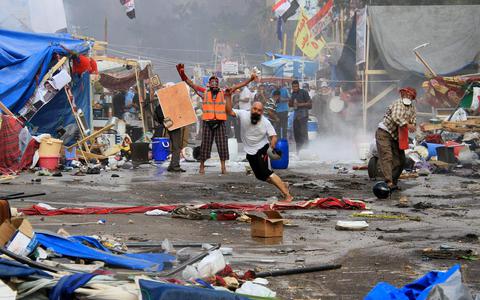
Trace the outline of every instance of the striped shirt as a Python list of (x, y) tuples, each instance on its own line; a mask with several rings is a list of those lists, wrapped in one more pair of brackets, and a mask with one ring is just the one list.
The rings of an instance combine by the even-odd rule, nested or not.
[(378, 127), (388, 132), (392, 136), (394, 140), (398, 140), (398, 128), (404, 125), (409, 124), (416, 125), (416, 110), (414, 104), (408, 105), (404, 105), (401, 99), (398, 99), (388, 107), (384, 116), (383, 120)]

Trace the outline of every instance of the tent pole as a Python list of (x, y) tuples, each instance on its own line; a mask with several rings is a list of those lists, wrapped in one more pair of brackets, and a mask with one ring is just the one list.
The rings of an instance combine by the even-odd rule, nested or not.
[(368, 90), (368, 83), (369, 77), (368, 73), (369, 69), (370, 39), (370, 24), (369, 19), (367, 14), (366, 23), (366, 60), (365, 65), (364, 86), (364, 93), (363, 114), (363, 130), (364, 134), (366, 134), (367, 128), (367, 118)]
[(287, 52), (287, 34), (285, 30), (283, 37), (283, 41), (282, 52), (283, 55), (286, 55), (287, 54), (286, 50)]
[(296, 45), (296, 41), (295, 30), (294, 33), (292, 37), (292, 50), (291, 55), (294, 56), (295, 56)]
[(143, 137), (144, 141), (146, 136), (145, 119), (143, 109), (144, 100), (141, 88), (140, 87), (139, 71), (139, 67), (137, 63), (135, 66), (135, 71), (137, 90), (139, 98), (140, 113), (142, 121)]

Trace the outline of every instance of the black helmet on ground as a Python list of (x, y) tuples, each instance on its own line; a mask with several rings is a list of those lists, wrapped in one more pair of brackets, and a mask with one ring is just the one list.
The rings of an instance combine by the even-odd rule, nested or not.
[(383, 181), (378, 181), (373, 187), (373, 192), (376, 197), (380, 199), (385, 199), (389, 197), (391, 193), (391, 189), (388, 187), (387, 183)]

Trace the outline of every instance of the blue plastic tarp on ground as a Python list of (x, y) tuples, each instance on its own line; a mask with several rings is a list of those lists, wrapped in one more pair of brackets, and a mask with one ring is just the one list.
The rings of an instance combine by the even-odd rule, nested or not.
[(30, 267), (12, 260), (0, 258), (0, 279), (8, 279), (12, 277), (20, 277), (18, 278), (27, 277), (32, 275), (43, 276), (48, 278), (52, 277), (44, 271), (34, 268)]
[(171, 255), (162, 253), (149, 253), (135, 254), (117, 255), (110, 252), (99, 250), (89, 247), (74, 239), (69, 239), (54, 235), (43, 233), (38, 233), (36, 234), (39, 244), (40, 244), (58, 254), (73, 258), (79, 258), (91, 260), (102, 261), (108, 265), (130, 269), (158, 272), (163, 270), (165, 265), (170, 263), (175, 260), (175, 257)]
[(73, 299), (73, 295), (75, 290), (83, 286), (89, 282), (97, 274), (72, 274), (74, 275), (65, 276), (61, 278), (49, 293), (49, 300), (68, 300)]
[(49, 65), (53, 55), (57, 53), (65, 55), (66, 52), (60, 45), (76, 52), (83, 53), (89, 50), (89, 43), (82, 40), (74, 39), (65, 34), (36, 34), (4, 30), (0, 30), (0, 98), (2, 102), (14, 112), (18, 112), (25, 104), (34, 92), (39, 78), (41, 79), (47, 73)]
[[(64, 88), (57, 93), (57, 95), (41, 108), (29, 122), (35, 127), (38, 127), (37, 132), (40, 133), (48, 133), (55, 136), (57, 128), (61, 127), (65, 128), (68, 124), (76, 124), (76, 122), (69, 103)], [(90, 119), (91, 104), (90, 101), (90, 76), (87, 71), (81, 75), (83, 76), (74, 75), (70, 84), (76, 107), (83, 110), (87, 123)]]
[(158, 300), (249, 300), (248, 298), (233, 293), (202, 288), (191, 287), (162, 283), (161, 282), (139, 279), (138, 281), (143, 300), (153, 299)]
[(460, 270), (460, 265), (456, 265), (444, 272), (440, 271), (433, 271), (428, 273), (424, 276), (409, 284), (408, 284), (401, 288), (397, 288), (385, 282), (378, 283), (369, 293), (364, 299), (367, 300), (426, 300), (430, 292), (435, 286), (443, 283), (449, 279), (454, 273)]

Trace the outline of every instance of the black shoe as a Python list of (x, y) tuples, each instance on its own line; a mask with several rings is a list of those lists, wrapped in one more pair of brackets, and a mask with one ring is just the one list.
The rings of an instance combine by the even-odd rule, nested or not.
[(169, 172), (178, 172), (180, 173), (185, 172), (187, 171), (179, 167), (168, 167), (167, 170)]

